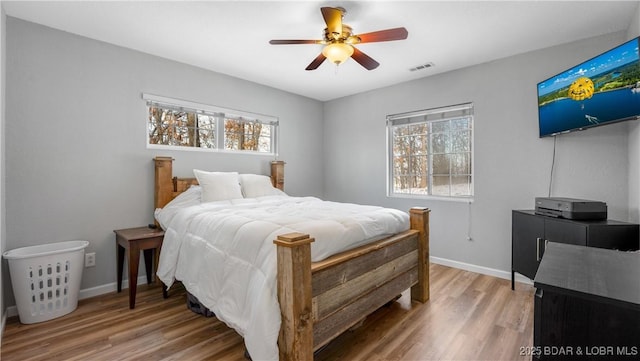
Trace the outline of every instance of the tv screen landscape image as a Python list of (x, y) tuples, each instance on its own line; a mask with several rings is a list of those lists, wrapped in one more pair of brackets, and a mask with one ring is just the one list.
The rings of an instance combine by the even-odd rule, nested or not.
[(640, 119), (640, 65), (639, 46), (640, 38), (636, 38), (546, 80), (539, 83), (537, 87), (538, 95), (539, 125), (540, 137), (550, 136), (575, 130), (579, 130), (625, 120)]

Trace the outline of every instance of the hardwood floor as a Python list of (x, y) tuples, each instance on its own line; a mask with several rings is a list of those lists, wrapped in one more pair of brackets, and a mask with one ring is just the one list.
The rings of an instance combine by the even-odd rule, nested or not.
[[(347, 332), (316, 353), (315, 360), (508, 360), (531, 359), (520, 355), (520, 347), (532, 346), (533, 314), (533, 287), (516, 283), (516, 290), (511, 292), (510, 281), (433, 264), (431, 268), (431, 300), (425, 304), (412, 303), (407, 292), (397, 301), (376, 311), (359, 327)], [(66, 316), (39, 324), (21, 325), (16, 317), (9, 320), (2, 338), (1, 360), (245, 360), (242, 338), (221, 322), (191, 312), (186, 306), (186, 297), (183, 289), (171, 290), (169, 299), (163, 299), (158, 285), (139, 285), (135, 310), (128, 310), (128, 292), (114, 293), (80, 301), (77, 310)]]

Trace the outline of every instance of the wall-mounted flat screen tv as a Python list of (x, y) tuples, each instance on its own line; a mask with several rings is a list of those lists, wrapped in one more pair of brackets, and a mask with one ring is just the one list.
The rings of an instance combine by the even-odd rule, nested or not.
[(551, 136), (566, 132), (578, 130), (625, 120), (640, 119), (640, 67), (639, 46), (640, 38), (636, 38), (548, 79), (537, 84), (539, 119), (539, 137)]

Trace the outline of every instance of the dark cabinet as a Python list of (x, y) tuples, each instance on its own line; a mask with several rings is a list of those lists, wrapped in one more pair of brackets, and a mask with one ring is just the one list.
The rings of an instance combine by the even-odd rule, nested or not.
[(513, 210), (512, 215), (512, 290), (514, 287), (515, 271), (531, 279), (534, 278), (548, 242), (553, 242), (593, 247), (623, 250), (637, 250), (640, 245), (640, 227), (636, 224), (612, 220), (572, 220), (538, 215), (532, 210)]
[(640, 254), (636, 252), (626, 252), (556, 243), (550, 243), (546, 254), (535, 277), (534, 326), (533, 346), (530, 352), (534, 360), (640, 360), (640, 284), (637, 277), (640, 270)]

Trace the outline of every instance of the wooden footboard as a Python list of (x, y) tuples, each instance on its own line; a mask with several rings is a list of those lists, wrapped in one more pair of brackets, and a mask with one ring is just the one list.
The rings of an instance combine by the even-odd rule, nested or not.
[[(281, 360), (312, 360), (314, 351), (326, 344), (402, 292), (411, 288), (411, 299), (424, 303), (429, 299), (429, 208), (412, 208), (410, 212), (410, 229), (400, 233), (361, 247), (338, 254), (320, 262), (311, 263), (311, 244), (314, 240), (310, 235), (298, 233), (280, 235), (274, 242), (277, 248), (277, 273), (278, 295), (282, 321), (278, 344)], [(155, 187), (154, 200), (155, 208), (162, 208), (175, 197), (197, 182), (196, 178), (179, 178), (172, 176), (172, 157), (155, 157)], [(271, 177), (274, 187), (284, 190), (284, 161), (273, 161), (271, 165)]]
[(326, 344), (405, 290), (411, 288), (411, 298), (422, 303), (429, 300), (429, 210), (425, 208), (410, 209), (411, 229), (376, 242), (331, 257), (321, 262), (311, 263), (310, 245), (314, 240), (309, 235), (297, 233), (281, 235), (273, 242), (277, 245), (278, 265), (278, 294), (282, 320), (279, 341), (280, 360), (313, 360), (313, 351)]

